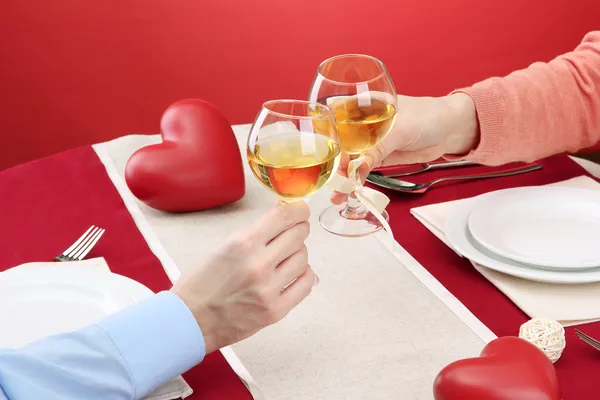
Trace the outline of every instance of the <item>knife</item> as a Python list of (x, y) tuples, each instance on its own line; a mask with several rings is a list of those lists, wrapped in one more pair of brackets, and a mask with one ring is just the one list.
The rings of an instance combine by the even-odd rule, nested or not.
[(414, 175), (433, 170), (446, 169), (481, 165), (472, 161), (462, 160), (456, 161), (440, 161), (427, 163), (423, 163), (401, 166), (393, 166), (380, 168), (371, 172), (371, 174), (385, 176), (390, 178)]

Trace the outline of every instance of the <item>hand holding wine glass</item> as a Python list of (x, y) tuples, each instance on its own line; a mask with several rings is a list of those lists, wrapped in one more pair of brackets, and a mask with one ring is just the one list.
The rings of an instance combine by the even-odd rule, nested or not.
[[(456, 93), (442, 97), (424, 97), (398, 96), (398, 107), (397, 118), (393, 128), (387, 136), (373, 148), (363, 153), (369, 161), (361, 167), (360, 173), (362, 180), (366, 178), (371, 169), (387, 165), (410, 164), (429, 162), (448, 154), (458, 155), (467, 153), (477, 145), (478, 139), (478, 124), (474, 102), (466, 93)], [(335, 191), (330, 198), (334, 204), (341, 204), (347, 200), (347, 195)], [(345, 175), (348, 165), (349, 158), (342, 156), (338, 173)]]
[[(397, 100), (395, 88), (384, 64), (374, 57), (364, 55), (350, 54), (331, 58), (322, 62), (318, 69), (309, 97), (311, 101), (322, 103), (333, 110), (339, 134), (342, 151), (348, 155), (349, 160), (355, 160), (363, 153), (373, 148), (384, 139), (393, 127), (396, 118)], [(329, 207), (320, 216), (321, 225), (331, 233), (351, 237), (368, 235), (382, 228), (389, 218), (384, 209), (381, 215), (374, 215), (358, 199), (356, 192), (350, 192), (346, 205)]]
[[(325, 185), (337, 169), (341, 153), (336, 124), (331, 110), (322, 104), (296, 100), (275, 100), (264, 103), (250, 131), (247, 144), (248, 161), (253, 173), (262, 184), (277, 195), (282, 203), (288, 203), (301, 200), (315, 193)], [(317, 275), (314, 283), (318, 283)]]

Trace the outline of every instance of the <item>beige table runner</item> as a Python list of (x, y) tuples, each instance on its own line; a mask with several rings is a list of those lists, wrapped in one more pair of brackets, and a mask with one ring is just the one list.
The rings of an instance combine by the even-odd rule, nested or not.
[[(477, 355), (484, 345), (483, 341), (454, 314), (382, 245), (374, 236), (357, 239), (340, 238), (326, 232), (319, 226), (318, 215), (328, 204), (328, 194), (324, 191), (308, 201), (312, 211), (311, 235), (308, 241), (311, 263), (322, 280), (309, 298), (281, 322), (234, 346), (235, 351), (258, 385), (266, 400), (416, 399), (432, 399), (432, 381), (443, 366), (457, 359)], [(157, 255), (168, 255), (171, 260), (159, 257), (171, 277), (178, 277), (177, 268), (185, 269), (195, 264), (234, 230), (257, 219), (274, 204), (274, 197), (257, 182), (246, 165), (247, 193), (242, 201), (223, 208), (188, 214), (166, 214), (151, 209), (138, 202), (128, 198), (126, 187), (119, 181), (128, 157), (140, 147), (161, 141), (158, 136), (129, 136), (94, 147), (109, 169), (115, 169), (112, 178), (128, 205), (142, 232)], [(240, 146), (244, 148), (249, 125), (234, 127)]]

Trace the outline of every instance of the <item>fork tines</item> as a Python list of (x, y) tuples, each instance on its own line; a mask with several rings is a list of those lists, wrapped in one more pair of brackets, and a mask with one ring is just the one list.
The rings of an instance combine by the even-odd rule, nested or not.
[(83, 259), (87, 255), (100, 239), (104, 233), (105, 229), (92, 225), (81, 237), (60, 255), (55, 259), (58, 261), (78, 261)]
[(600, 351), (600, 341), (599, 341), (595, 339), (576, 329), (575, 328), (575, 332), (579, 339), (581, 340), (592, 347), (596, 348), (595, 349)]

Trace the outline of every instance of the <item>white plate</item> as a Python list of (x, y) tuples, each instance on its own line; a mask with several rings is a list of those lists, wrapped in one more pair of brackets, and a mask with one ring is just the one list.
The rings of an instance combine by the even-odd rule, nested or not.
[(470, 215), (468, 224), (470, 232), (477, 242), (498, 255), (526, 264), (548, 268), (573, 270), (600, 267), (600, 247), (597, 242), (600, 235), (600, 193), (591, 190), (560, 187), (525, 187), (494, 192), (479, 202)]
[(83, 268), (79, 269), (59, 265), (36, 268), (17, 268), (0, 273), (0, 320), (2, 324), (0, 331), (0, 347), (14, 348), (22, 346), (49, 335), (70, 331), (93, 323), (104, 317), (151, 296), (154, 292), (139, 283), (123, 276), (102, 271)]
[(491, 193), (468, 200), (464, 200), (451, 209), (446, 218), (444, 230), (447, 240), (458, 253), (481, 266), (510, 275), (529, 280), (549, 283), (572, 284), (600, 282), (600, 268), (581, 271), (559, 271), (539, 269), (500, 256), (491, 252), (480, 245), (470, 236), (468, 225), (469, 216), (478, 202), (493, 194)]

